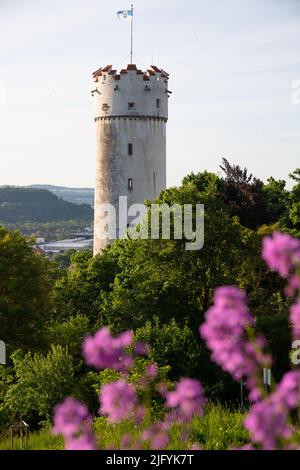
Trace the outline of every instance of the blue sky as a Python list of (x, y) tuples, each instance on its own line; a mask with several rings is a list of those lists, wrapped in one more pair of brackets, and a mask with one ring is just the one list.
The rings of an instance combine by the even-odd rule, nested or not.
[[(169, 71), (172, 94), (170, 101), (170, 117), (168, 125), (168, 185), (178, 184), (187, 173), (207, 169), (218, 173), (222, 155), (231, 162), (245, 166), (257, 176), (265, 180), (270, 175), (284, 180), (290, 171), (300, 166), (300, 105), (293, 104), (291, 99), (293, 82), (300, 80), (300, 0), (135, 0), (135, 63), (145, 68), (153, 63)], [(93, 186), (95, 159), (95, 131), (92, 117), (91, 72), (109, 63), (121, 67), (129, 62), (129, 23), (116, 19), (116, 11), (130, 7), (130, 0), (0, 0), (0, 156), (1, 160), (0, 183), (22, 185), (37, 183), (46, 183), (73, 186)]]

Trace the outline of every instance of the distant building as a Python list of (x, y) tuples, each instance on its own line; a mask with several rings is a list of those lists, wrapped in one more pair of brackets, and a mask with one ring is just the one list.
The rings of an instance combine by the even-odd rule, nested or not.
[(73, 233), (71, 234), (71, 238), (74, 239), (82, 239), (89, 240), (93, 239), (93, 233), (94, 232), (90, 231), (85, 230), (87, 231)]
[(71, 238), (73, 239), (68, 239), (52, 242), (36, 245), (41, 250), (47, 255), (53, 254), (57, 254), (72, 250), (78, 251), (89, 250), (93, 250), (93, 239), (79, 238)]

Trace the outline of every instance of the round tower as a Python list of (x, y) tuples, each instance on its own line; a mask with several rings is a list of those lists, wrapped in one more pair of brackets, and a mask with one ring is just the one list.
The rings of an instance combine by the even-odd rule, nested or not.
[(159, 192), (166, 188), (166, 125), (168, 118), (168, 81), (169, 75), (163, 70), (153, 65), (146, 71), (138, 70), (136, 66), (132, 64), (119, 72), (109, 65), (96, 71), (93, 75), (95, 86), (92, 92), (94, 103), (94, 117), (96, 125), (96, 152), (95, 216), (94, 223), (94, 254), (97, 254), (112, 241), (110, 236), (103, 237), (107, 223), (107, 214), (103, 208), (105, 204), (112, 204), (117, 212), (116, 224), (117, 238), (123, 235), (124, 228), (119, 227), (118, 218), (120, 196), (127, 196), (128, 206), (138, 203), (143, 204), (146, 199), (150, 200), (157, 196)]

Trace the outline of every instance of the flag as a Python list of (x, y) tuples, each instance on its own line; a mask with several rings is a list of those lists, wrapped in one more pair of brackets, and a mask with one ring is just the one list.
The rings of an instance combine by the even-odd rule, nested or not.
[(125, 10), (119, 11), (117, 12), (117, 16), (120, 20), (123, 19), (129, 19), (133, 17), (133, 9), (129, 10)]

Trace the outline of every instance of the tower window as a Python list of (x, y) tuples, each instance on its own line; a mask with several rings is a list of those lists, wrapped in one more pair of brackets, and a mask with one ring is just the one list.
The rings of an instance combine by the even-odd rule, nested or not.
[(157, 99), (156, 101), (156, 105), (157, 109), (159, 109), (161, 104), (160, 99)]
[(128, 190), (133, 190), (133, 182), (132, 178), (129, 178), (128, 181)]
[(128, 145), (128, 155), (131, 156), (133, 155), (133, 145), (134, 144), (130, 143)]
[(110, 107), (107, 103), (103, 103), (102, 106), (102, 111), (108, 111)]
[(135, 103), (133, 102), (129, 102), (128, 105), (128, 109), (133, 109), (135, 107)]

